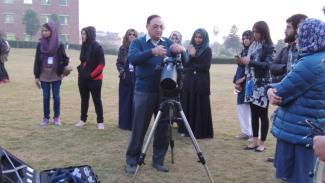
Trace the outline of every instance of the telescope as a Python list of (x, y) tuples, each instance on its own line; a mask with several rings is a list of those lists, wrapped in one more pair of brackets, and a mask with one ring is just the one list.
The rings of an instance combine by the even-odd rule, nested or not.
[(181, 54), (177, 54), (177, 55), (170, 57), (165, 57), (161, 65), (162, 71), (161, 69), (161, 73), (160, 86), (161, 90), (166, 91), (173, 91), (179, 88), (179, 84), (180, 78), (179, 70), (180, 71), (183, 69), (181, 57)]

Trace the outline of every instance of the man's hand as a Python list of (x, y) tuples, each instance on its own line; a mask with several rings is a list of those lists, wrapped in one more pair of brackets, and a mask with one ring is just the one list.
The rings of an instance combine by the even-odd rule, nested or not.
[(193, 57), (196, 55), (196, 50), (194, 46), (193, 45), (189, 45), (188, 50), (189, 55)]
[(172, 52), (172, 53), (177, 54), (181, 53), (185, 51), (185, 48), (179, 44), (175, 43), (171, 45), (170, 48)]
[(277, 95), (276, 96), (277, 90), (274, 88), (270, 88), (269, 90), (268, 88), (267, 95), (269, 100), (272, 105), (279, 105), (282, 101), (282, 97), (281, 97)]
[(314, 144), (313, 146), (315, 153), (319, 158), (320, 160), (325, 161), (325, 136), (315, 136), (313, 140), (313, 144)]
[(167, 55), (167, 51), (164, 46), (160, 45), (152, 49), (152, 53), (156, 56), (165, 57)]

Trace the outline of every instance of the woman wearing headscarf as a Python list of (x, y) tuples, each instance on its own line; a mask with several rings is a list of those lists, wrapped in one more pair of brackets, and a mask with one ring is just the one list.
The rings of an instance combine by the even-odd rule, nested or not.
[(81, 47), (80, 60), (81, 62), (79, 66), (77, 67), (79, 75), (78, 80), (78, 84), (81, 100), (81, 114), (79, 122), (76, 123), (75, 127), (82, 127), (86, 125), (88, 114), (87, 116), (88, 111), (90, 94), (91, 94), (95, 107), (97, 118), (97, 125), (98, 129), (103, 130), (104, 128), (103, 108), (101, 98), (101, 92), (103, 76), (103, 70), (105, 66), (105, 61), (104, 52), (102, 47), (96, 40), (96, 30), (93, 26), (88, 26), (81, 30), (82, 43)]
[(267, 92), (271, 104), (276, 105), (280, 105), (274, 117), (272, 133), (277, 139), (276, 146), (276, 151), (274, 163), (276, 170), (276, 178), (283, 179), (295, 183), (311, 183), (312, 179), (309, 175), (313, 172), (314, 162), (314, 156), (312, 134), (312, 130), (304, 121), (307, 119), (318, 125), (325, 125), (325, 51), (325, 23), (316, 19), (306, 19), (302, 24), (298, 30), (298, 40), (299, 60), (291, 72), (279, 83), (271, 85)]
[(137, 38), (137, 31), (134, 29), (128, 29), (125, 34), (123, 38), (123, 42), (121, 47), (119, 49), (118, 57), (117, 59), (116, 66), (119, 73), (120, 82), (119, 83), (119, 120), (118, 124), (119, 128), (127, 130), (131, 130), (132, 128), (132, 120), (133, 112), (132, 107), (134, 91), (134, 83), (135, 79), (134, 74), (134, 69), (133, 65), (129, 63), (128, 59), (128, 53), (129, 47), (132, 41), (136, 38)]
[[(249, 103), (245, 102), (245, 84), (246, 80), (245, 69), (245, 65), (240, 64), (238, 63), (235, 75), (233, 81), (235, 85), (235, 91), (237, 95), (237, 111), (240, 124), (241, 132), (238, 136), (235, 136), (239, 139), (248, 139), (252, 137), (251, 116), (251, 112)], [(239, 62), (241, 58), (247, 56), (249, 48), (249, 47), (253, 41), (253, 33), (251, 30), (247, 30), (243, 32), (242, 37), (242, 42), (243, 48), (240, 54), (241, 55), (235, 55), (235, 59)]]
[[(199, 139), (206, 138), (213, 138), (213, 129), (211, 112), (210, 99), (210, 74), (209, 72), (211, 64), (212, 54), (211, 48), (209, 46), (209, 39), (207, 31), (201, 28), (195, 31), (191, 39), (190, 45), (188, 49), (189, 56), (190, 58), (188, 62), (185, 66), (184, 73), (182, 97), (181, 101), (184, 112), (189, 122), (191, 128), (195, 137)], [(184, 127), (181, 127), (183, 131), (186, 133)]]
[(171, 33), (169, 39), (173, 41), (175, 43), (182, 45), (182, 36), (180, 32), (178, 31), (174, 31), (172, 32)]
[[(251, 122), (253, 135), (253, 139), (251, 143), (244, 149), (249, 150), (254, 150), (257, 152), (262, 152), (266, 149), (265, 144), (266, 139), (269, 127), (268, 110), (268, 106), (269, 102), (265, 91), (266, 87), (270, 82), (271, 78), (269, 68), (269, 64), (272, 62), (275, 52), (272, 40), (271, 39), (269, 28), (266, 22), (262, 21), (257, 21), (253, 27), (254, 41), (249, 48), (248, 53), (246, 57), (240, 59), (240, 63), (246, 65), (246, 74), (247, 76), (245, 90), (245, 101), (250, 103), (251, 113)], [(261, 138), (260, 142), (258, 141), (259, 133), (259, 127), (261, 123)]]
[(8, 59), (8, 56), (10, 49), (9, 43), (3, 38), (1, 32), (0, 35), (0, 85), (3, 84), (8, 83), (9, 81), (9, 76), (7, 71), (5, 67), (5, 63)]
[(50, 117), (50, 103), (51, 89), (53, 94), (54, 106), (54, 125), (61, 125), (60, 114), (60, 89), (64, 67), (69, 64), (69, 59), (65, 52), (64, 46), (59, 40), (57, 29), (54, 22), (50, 22), (44, 24), (41, 29), (41, 37), (37, 47), (35, 58), (34, 69), (35, 82), (37, 86), (42, 88), (43, 94), (43, 112), (44, 114), (43, 119), (40, 124), (42, 126), (48, 125)]

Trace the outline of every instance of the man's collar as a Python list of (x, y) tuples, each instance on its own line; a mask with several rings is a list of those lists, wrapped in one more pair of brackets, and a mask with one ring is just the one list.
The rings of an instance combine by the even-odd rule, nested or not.
[[(151, 38), (147, 33), (146, 35), (146, 42), (150, 41), (151, 39)], [(163, 41), (164, 43), (165, 39), (161, 37), (159, 41)]]

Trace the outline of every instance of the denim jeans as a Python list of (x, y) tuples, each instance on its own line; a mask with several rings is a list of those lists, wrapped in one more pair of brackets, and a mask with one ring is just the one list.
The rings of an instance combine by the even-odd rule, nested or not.
[(45, 82), (41, 81), (41, 85), (43, 92), (43, 108), (44, 118), (50, 119), (50, 105), (51, 89), (52, 87), (52, 91), (54, 103), (53, 107), (54, 109), (54, 117), (59, 117), (60, 115), (60, 92), (61, 80), (57, 80), (59, 81), (47, 82)]

